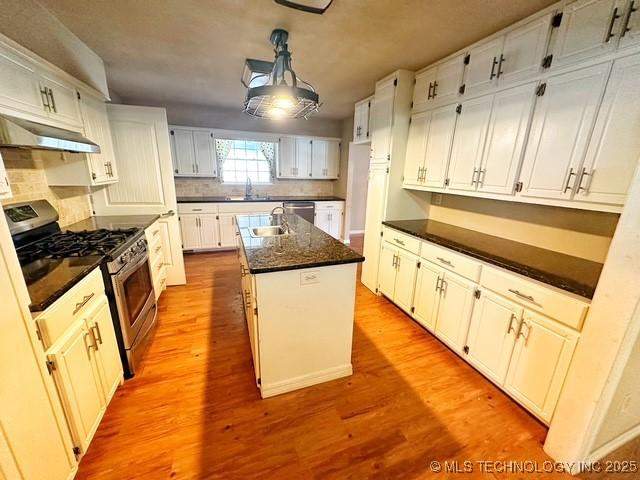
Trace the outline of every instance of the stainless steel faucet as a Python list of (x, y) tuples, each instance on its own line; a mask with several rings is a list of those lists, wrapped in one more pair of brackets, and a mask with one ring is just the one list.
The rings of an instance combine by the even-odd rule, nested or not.
[(271, 216), (273, 216), (277, 214), (275, 213), (278, 209), (282, 211), (281, 216), (281, 220), (280, 224), (284, 229), (286, 233), (289, 233), (290, 228), (288, 222), (288, 218), (287, 214), (285, 210), (282, 206), (277, 206), (273, 208), (271, 212)]
[(251, 180), (249, 176), (247, 176), (245, 187), (245, 198), (249, 198), (253, 195), (252, 190), (252, 184)]

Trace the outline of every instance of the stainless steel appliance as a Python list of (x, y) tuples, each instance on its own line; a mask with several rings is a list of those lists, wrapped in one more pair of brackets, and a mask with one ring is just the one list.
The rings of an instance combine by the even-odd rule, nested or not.
[(314, 224), (315, 220), (315, 203), (310, 201), (289, 201), (283, 203), (284, 210), (287, 215), (297, 214), (298, 215), (312, 224)]
[(144, 231), (140, 228), (133, 228), (110, 230), (102, 229), (90, 231), (62, 232), (57, 222), (58, 214), (46, 199), (3, 206), (25, 279), (34, 281), (38, 275), (43, 276), (52, 273), (63, 258), (97, 255), (102, 257), (101, 269), (113, 319), (124, 370), (127, 377), (133, 376), (156, 324), (156, 304)]

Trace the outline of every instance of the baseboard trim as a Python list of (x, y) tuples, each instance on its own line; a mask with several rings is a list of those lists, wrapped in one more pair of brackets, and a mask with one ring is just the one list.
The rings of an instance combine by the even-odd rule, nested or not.
[(365, 232), (365, 230), (350, 230), (349, 234), (352, 235), (357, 235), (364, 234)]
[(266, 398), (299, 389), (336, 379), (352, 375), (353, 371), (351, 362), (350, 364), (323, 370), (283, 381), (270, 384), (261, 384), (261, 394), (262, 398)]
[(597, 449), (590, 454), (587, 459), (587, 464), (598, 461), (604, 457), (638, 436), (640, 436), (640, 424), (638, 424)]

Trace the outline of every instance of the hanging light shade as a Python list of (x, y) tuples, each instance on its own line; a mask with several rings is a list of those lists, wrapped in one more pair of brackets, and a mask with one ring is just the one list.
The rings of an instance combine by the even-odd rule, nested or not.
[[(243, 110), (252, 116), (275, 119), (282, 118), (307, 118), (320, 108), (319, 97), (311, 85), (297, 77), (291, 66), (291, 55), (287, 46), (288, 32), (281, 29), (274, 29), (269, 40), (274, 45), (275, 57), (271, 71), (267, 73), (255, 72), (255, 61), (250, 65), (248, 60), (245, 68), (245, 72), (249, 69), (248, 73), (243, 74), (243, 82), (248, 88)], [(269, 62), (262, 62), (263, 66)]]

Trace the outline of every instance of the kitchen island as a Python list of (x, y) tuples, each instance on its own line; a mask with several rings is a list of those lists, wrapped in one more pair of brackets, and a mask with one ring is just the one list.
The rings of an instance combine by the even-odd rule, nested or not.
[(280, 215), (238, 215), (236, 219), (244, 308), (247, 321), (257, 385), (263, 398), (269, 397), (352, 374), (351, 354), (354, 316), (357, 263), (364, 261), (362, 256), (297, 215), (285, 217)]

